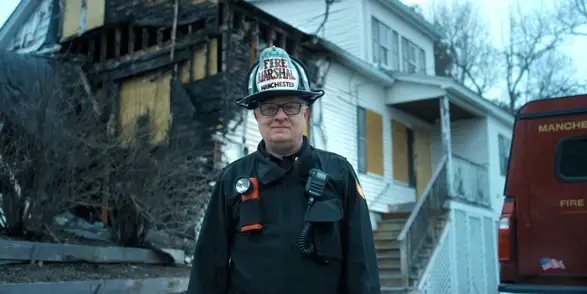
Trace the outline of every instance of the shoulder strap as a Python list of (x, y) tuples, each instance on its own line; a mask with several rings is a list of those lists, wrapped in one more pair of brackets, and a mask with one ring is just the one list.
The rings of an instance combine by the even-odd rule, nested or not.
[[(333, 161), (329, 157), (328, 159), (327, 154), (319, 152), (315, 151), (314, 149), (312, 156), (315, 162), (316, 168), (318, 168), (331, 175), (336, 173), (340, 173), (340, 168), (336, 168), (338, 167), (332, 165)], [(342, 197), (342, 194), (338, 196)], [(343, 180), (345, 179), (340, 179)], [(343, 188), (345, 187), (340, 187)], [(343, 190), (345, 189), (340, 189)]]
[(315, 149), (311, 151), (312, 160), (314, 163), (314, 168), (317, 168), (323, 170), (323, 163), (325, 160), (320, 156), (319, 152)]

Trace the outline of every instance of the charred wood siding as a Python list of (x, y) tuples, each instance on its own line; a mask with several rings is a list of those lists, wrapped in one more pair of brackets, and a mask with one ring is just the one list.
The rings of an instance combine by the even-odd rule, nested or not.
[[(152, 144), (167, 142), (177, 145), (188, 139), (186, 146), (193, 145), (195, 139), (204, 148), (211, 148), (212, 130), (217, 129), (223, 115), (216, 115), (205, 120), (196, 115), (196, 101), (200, 99), (208, 99), (209, 105), (216, 104), (223, 105), (222, 101), (213, 101), (219, 97), (209, 99), (207, 94), (199, 97), (190, 97), (187, 92), (190, 82), (203, 79), (218, 73), (221, 63), (218, 46), (221, 34), (216, 24), (218, 7), (207, 1), (195, 5), (188, 1), (180, 1), (176, 34), (172, 37), (172, 26), (174, 22), (174, 1), (168, 1), (152, 4), (146, 1), (119, 1), (114, 0), (106, 2), (105, 26), (70, 40), (65, 44), (70, 51), (62, 53), (84, 60), (85, 68), (94, 87), (99, 88), (107, 87), (111, 89), (113, 84), (119, 87), (117, 107), (110, 108), (117, 111), (116, 133), (122, 137), (126, 147), (137, 133), (136, 125), (140, 120), (148, 123), (150, 131), (149, 140)], [(189, 66), (188, 75), (183, 75), (182, 80), (186, 85), (177, 84), (177, 80), (185, 66)], [(180, 135), (175, 129), (185, 130), (186, 135)], [(163, 108), (164, 112), (158, 111), (160, 105), (170, 105)], [(155, 111), (161, 117), (152, 119)], [(218, 79), (207, 82), (215, 85)], [(152, 89), (160, 89), (166, 92), (160, 93)], [(151, 77), (164, 76), (163, 80)]]
[[(175, 16), (175, 1), (131, 0), (93, 0), (89, 1), (77, 0), (64, 0), (64, 6), (62, 27), (61, 34), (61, 40), (65, 41), (70, 39), (103, 27), (115, 27), (121, 24), (132, 24), (144, 27), (167, 28), (171, 28), (174, 22)], [(213, 25), (218, 22), (215, 11), (216, 12), (218, 8), (214, 1), (206, 1), (178, 0), (178, 7), (177, 24), (181, 26), (185, 24), (193, 23), (198, 20), (204, 19), (206, 24)]]
[[(125, 81), (138, 76), (167, 73), (171, 75), (168, 87), (170, 92), (168, 140), (162, 140), (171, 144), (191, 146), (196, 142), (205, 149), (216, 145), (215, 136), (226, 134), (229, 123), (242, 118), (243, 110), (236, 107), (234, 101), (246, 94), (245, 80), (250, 66), (257, 61), (259, 53), (265, 48), (274, 45), (284, 48), (293, 56), (302, 57), (300, 42), (306, 35), (244, 1), (220, 1), (219, 5), (213, 1), (191, 0), (179, 0), (177, 29), (173, 30), (175, 1), (153, 1), (105, 0), (104, 26), (82, 34), (63, 43), (63, 54), (82, 59), (84, 67), (94, 88), (101, 88), (107, 85), (122, 85)], [(117, 106), (110, 109), (118, 112), (117, 134), (123, 132), (121, 127), (130, 123), (121, 119), (121, 113), (141, 113), (141, 111), (129, 110), (129, 105), (120, 99)], [(147, 101), (155, 101), (153, 97), (143, 97)], [(137, 90), (144, 96), (149, 93)]]
[[(175, 1), (169, 0), (164, 1), (142, 0), (109, 0), (106, 5), (105, 24), (133, 23), (142, 26), (148, 26), (160, 28), (169, 28), (173, 25), (174, 19)], [(216, 14), (218, 7), (215, 3), (208, 1), (179, 0), (177, 25), (182, 25), (196, 22), (201, 19), (205, 19), (210, 25), (214, 25), (218, 20)], [(196, 2), (200, 3), (194, 4)]]

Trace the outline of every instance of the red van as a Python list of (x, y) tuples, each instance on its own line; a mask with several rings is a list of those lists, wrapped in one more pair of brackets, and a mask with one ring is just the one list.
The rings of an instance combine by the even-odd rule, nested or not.
[(499, 292), (522, 293), (587, 293), (587, 94), (567, 97), (535, 101), (526, 104), (518, 111), (514, 128), (510, 158), (505, 190), (506, 197), (499, 224), (498, 241), (498, 252), (500, 268)]

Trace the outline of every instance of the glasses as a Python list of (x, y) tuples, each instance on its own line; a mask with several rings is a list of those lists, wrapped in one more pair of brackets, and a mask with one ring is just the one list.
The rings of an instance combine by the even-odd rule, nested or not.
[(262, 115), (269, 116), (273, 116), (278, 113), (279, 109), (283, 109), (284, 113), (287, 115), (296, 115), (300, 113), (302, 105), (306, 105), (304, 103), (294, 102), (289, 102), (283, 104), (267, 103), (263, 103), (259, 105), (260, 111)]

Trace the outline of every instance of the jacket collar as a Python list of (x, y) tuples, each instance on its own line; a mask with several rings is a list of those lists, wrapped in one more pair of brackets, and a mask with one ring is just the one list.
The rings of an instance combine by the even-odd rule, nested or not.
[(284, 177), (289, 170), (292, 164), (298, 161), (299, 158), (305, 158), (311, 155), (313, 149), (309, 143), (307, 137), (304, 136), (302, 146), (297, 152), (282, 159), (277, 158), (267, 152), (266, 149), (264, 139), (259, 143), (256, 154), (257, 158), (257, 170), (260, 181), (264, 184), (268, 184)]

